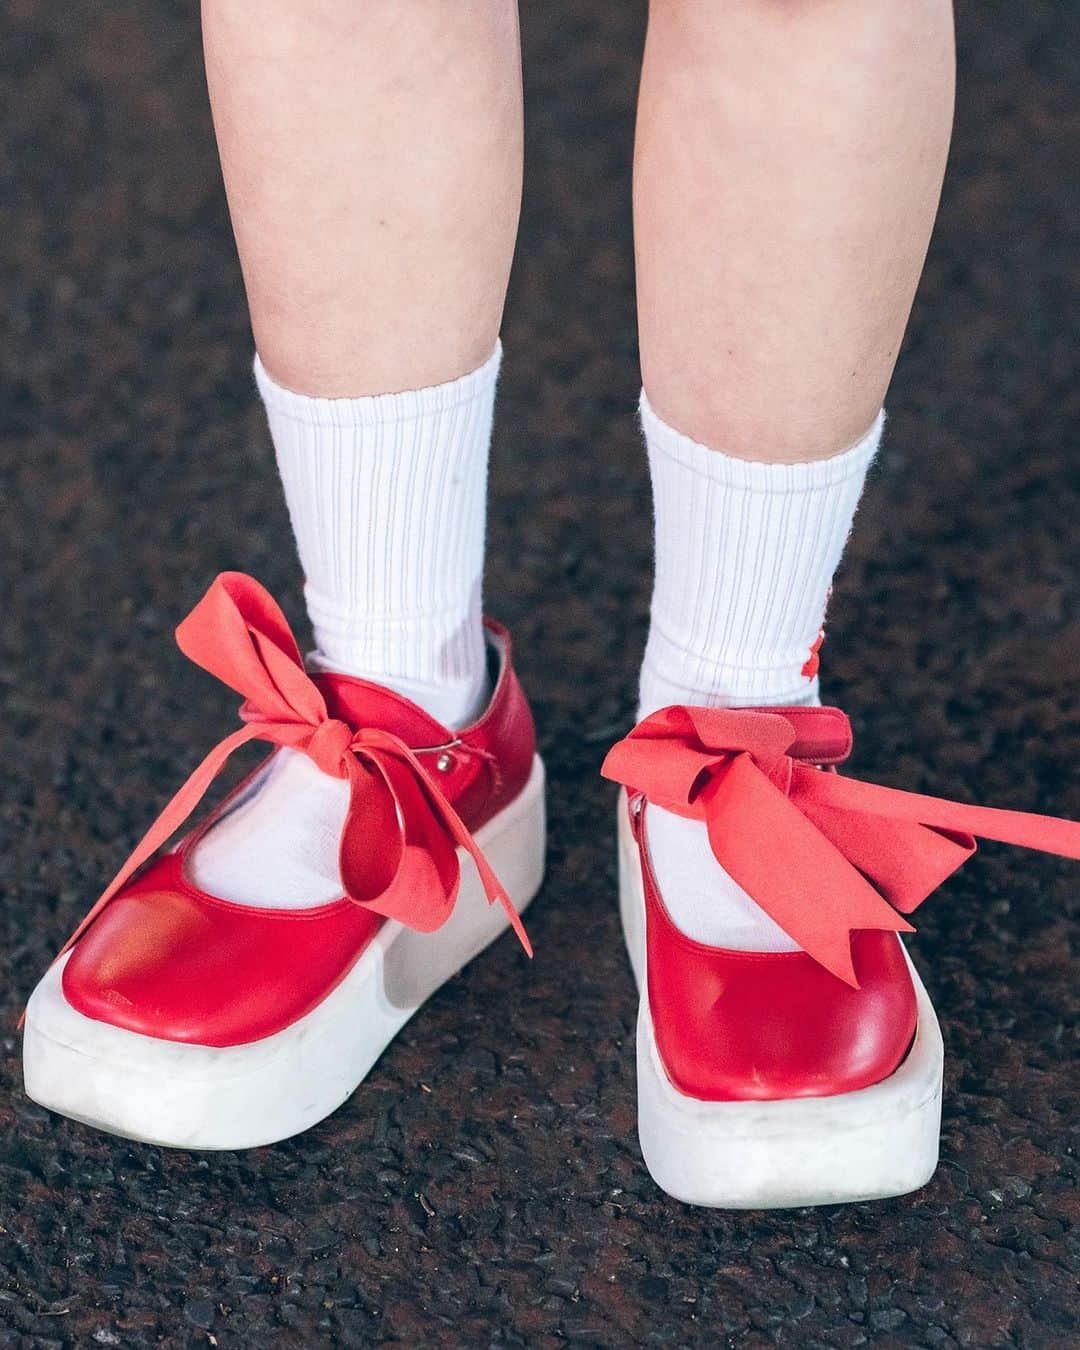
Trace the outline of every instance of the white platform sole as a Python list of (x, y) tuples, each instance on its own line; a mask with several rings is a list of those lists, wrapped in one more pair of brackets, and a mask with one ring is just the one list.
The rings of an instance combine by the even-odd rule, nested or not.
[(683, 1095), (671, 1082), (657, 1052), (644, 977), (645, 937), (644, 894), (637, 847), (629, 828), (625, 795), (620, 794), (618, 811), (620, 907), (623, 930), (640, 997), (637, 1033), (638, 1123), (640, 1146), (649, 1172), (660, 1187), (679, 1200), (698, 1205), (736, 1209), (800, 1207), (898, 1196), (919, 1188), (931, 1178), (938, 1160), (944, 1047), (933, 1006), (916, 971), (911, 967), (918, 1002), (918, 1030), (909, 1054), (890, 1078), (867, 1088), (834, 1096), (773, 1101), (709, 1102)]
[[(218, 1048), (165, 1041), (130, 1032), (83, 1016), (65, 1001), (61, 981), (63, 962), (55, 964), (36, 987), (27, 1007), (23, 1056), (26, 1094), (41, 1105), (104, 1130), (146, 1142), (199, 1150), (244, 1148), (271, 1143), (304, 1131), (337, 1109), (358, 1087), (392, 1039), (429, 996), (509, 927), (501, 905), (488, 905), (471, 859), (461, 850), (461, 893), (450, 920), (435, 933), (421, 934), (388, 920), (344, 980), (316, 1009), (283, 1031), (253, 1044)], [(545, 849), (544, 771), (537, 756), (527, 786), (503, 811), (476, 832), (476, 838), (520, 913), (542, 885)]]

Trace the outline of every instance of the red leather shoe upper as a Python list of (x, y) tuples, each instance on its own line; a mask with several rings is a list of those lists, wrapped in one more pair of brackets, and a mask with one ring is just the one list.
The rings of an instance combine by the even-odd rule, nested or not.
[(220, 1047), (255, 1041), (283, 1029), (313, 1009), (342, 980), (385, 920), (343, 899), (322, 906), (291, 911), (242, 906), (214, 898), (186, 881), (183, 849), (154, 861), (107, 906), (73, 949), (61, 979), (67, 1003), (86, 1016), (155, 1038)]
[(866, 1087), (889, 1076), (904, 1059), (916, 1029), (916, 996), (898, 936), (889, 932), (861, 931), (853, 935), (853, 960), (860, 987), (856, 989), (836, 978), (804, 952), (754, 953), (711, 947), (688, 938), (674, 925), (662, 900), (647, 856), (647, 808), (637, 820), (646, 900), (647, 970), (649, 1005), (658, 1052), (672, 1083), (687, 1096), (718, 1101), (824, 1096)]
[[(1048, 817), (972, 806), (866, 783), (835, 771), (852, 749), (848, 719), (836, 708), (711, 709), (673, 706), (651, 714), (609, 752), (602, 772), (628, 789), (645, 890), (649, 1002), (659, 1052), (673, 1083), (686, 1094), (708, 1100), (760, 1099), (826, 1095), (863, 1088), (890, 1075), (904, 1058), (915, 1030), (916, 1006), (913, 986), (897, 933), (912, 929), (897, 911), (910, 912), (974, 852), (976, 834), (1080, 859), (1080, 824)], [(702, 823), (719, 864), (803, 950), (792, 954), (742, 953), (704, 946), (679, 933), (665, 907), (647, 856), (647, 802)]]
[[(148, 862), (105, 895), (75, 935), (61, 982), (68, 1003), (86, 1016), (153, 1037), (210, 1046), (241, 1045), (276, 1033), (313, 1009), (343, 979), (388, 915), (423, 929), (437, 927), (453, 909), (457, 886), (456, 846), (476, 847), (470, 835), (519, 794), (530, 774), (536, 743), (531, 713), (512, 667), (508, 635), (491, 621), (486, 628), (501, 665), (489, 706), (478, 722), (455, 734), (415, 705), (381, 686), (339, 675), (303, 676), (326, 706), (318, 725), (344, 744), (355, 732), (358, 752), (371, 758), (356, 774), (342, 857), (343, 872), (370, 889), (315, 908), (265, 909), (221, 901), (192, 885), (185, 873), (185, 859), (200, 836), (264, 766), (242, 784), (207, 823), (189, 835), (176, 851)], [(192, 809), (182, 790), (170, 805)], [(489, 897), (502, 899), (493, 877), (488, 879)], [(361, 846), (372, 859), (345, 856)], [(312, 757), (325, 751), (316, 743)]]

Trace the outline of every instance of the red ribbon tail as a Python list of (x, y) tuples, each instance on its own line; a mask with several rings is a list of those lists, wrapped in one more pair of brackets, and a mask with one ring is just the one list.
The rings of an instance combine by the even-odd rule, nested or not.
[(460, 841), (473, 859), (489, 904), (500, 903), (504, 910), (511, 927), (527, 956), (531, 959), (534, 955), (533, 948), (522, 921), (508, 894), (497, 877), (475, 840), (461, 823), (463, 836)]
[(847, 859), (775, 784), (759, 770), (749, 755), (736, 755), (729, 767), (710, 784), (703, 795), (709, 839), (716, 858), (738, 885), (812, 958), (851, 987), (859, 987), (851, 951), (851, 930), (864, 929), (903, 932), (914, 930)]
[(919, 824), (937, 830), (961, 835), (965, 834), (1073, 859), (1080, 860), (1080, 822), (1032, 813), (966, 804), (849, 778), (822, 774), (812, 786), (813, 797), (819, 802), (844, 808), (854, 806), (869, 813)]
[(437, 789), (423, 769), (410, 753), (426, 787), (428, 787), (439, 812), (457, 843), (467, 851), (474, 863), (489, 904), (499, 903), (503, 908), (511, 927), (527, 956), (532, 959), (533, 949), (522, 921), (507, 892), (490, 865), (474, 837), (443, 793)]
[(142, 865), (150, 859), (188, 819), (233, 751), (261, 734), (258, 725), (248, 725), (231, 734), (211, 750), (161, 812), (149, 830), (105, 890), (62, 947), (53, 961), (60, 959), (77, 941), (105, 907)]

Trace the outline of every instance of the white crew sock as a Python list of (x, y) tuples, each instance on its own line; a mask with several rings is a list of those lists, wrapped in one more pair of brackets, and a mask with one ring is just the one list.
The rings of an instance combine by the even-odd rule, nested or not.
[[(306, 582), (304, 591), (317, 645), (315, 666), (367, 678), (402, 693), (446, 726), (465, 726), (481, 712), (489, 692), (481, 605), (488, 451), (501, 346), (481, 368), (452, 382), (416, 391), (357, 398), (328, 399), (302, 396), (276, 385), (256, 356), (255, 375), (263, 398)], [(276, 756), (266, 779), (199, 842), (190, 861), (195, 884), (222, 898), (251, 905), (301, 907), (323, 903), (341, 894), (337, 851), (349, 793), (345, 783), (321, 773), (305, 756), (285, 750)]]
[[(642, 393), (641, 410), (653, 488), (656, 534), (656, 573), (649, 634), (641, 676), (639, 717), (668, 705), (723, 706), (818, 703), (818, 684), (811, 653), (822, 627), (828, 595), (883, 428), (883, 412), (860, 442), (835, 457), (792, 465), (741, 460), (703, 446), (662, 422)], [(744, 950), (798, 950), (796, 945), (721, 868), (711, 851), (703, 824), (650, 806), (646, 819), (650, 854), (664, 900), (678, 928), (698, 942)]]
[(487, 684), (481, 603), (486, 507), (487, 464), (500, 345), (482, 367), (454, 381), (415, 391), (350, 399), (309, 398), (279, 387), (256, 359), (255, 373), (266, 409), (306, 583), (305, 595), (322, 666), (386, 684), (418, 703), (443, 724), (461, 727), (481, 711)]

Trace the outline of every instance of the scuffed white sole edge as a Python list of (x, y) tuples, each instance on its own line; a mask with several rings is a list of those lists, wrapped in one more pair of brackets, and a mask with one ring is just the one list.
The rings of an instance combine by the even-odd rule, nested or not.
[[(23, 1054), (25, 1088), (29, 1097), (47, 1108), (106, 1131), (149, 1143), (200, 1150), (247, 1148), (276, 1142), (308, 1129), (338, 1108), (358, 1087), (393, 1038), (426, 999), (509, 927), (502, 906), (488, 904), (471, 858), (460, 848), (461, 891), (450, 919), (435, 933), (419, 934), (391, 920), (384, 923), (344, 980), (310, 1013), (282, 1031), (255, 1043), (219, 1048), (164, 1041), (84, 1017), (65, 1001), (61, 980), (64, 961), (55, 963), (36, 987), (27, 1006)], [(476, 832), (476, 839), (520, 914), (542, 885), (545, 851), (544, 769), (537, 755), (526, 787), (508, 806)]]
[(885, 1198), (916, 1190), (930, 1180), (938, 1161), (943, 1069), (943, 1043), (935, 1011), (922, 982), (908, 958), (917, 998), (918, 1018), (916, 1037), (904, 1062), (888, 1079), (864, 1089), (833, 1096), (772, 1101), (708, 1102), (684, 1095), (671, 1084), (656, 1047), (645, 979), (645, 927), (644, 892), (637, 847), (629, 826), (625, 793), (620, 793), (618, 808), (620, 910), (624, 936), (640, 995), (637, 1029), (638, 1131), (643, 1157), (654, 1180), (667, 1193), (690, 1204), (731, 1209), (788, 1208)]

